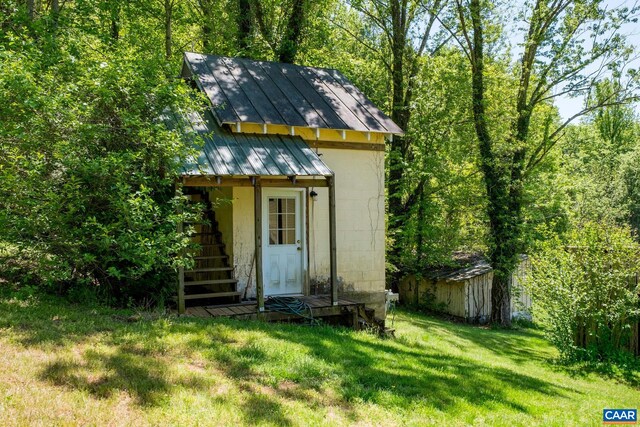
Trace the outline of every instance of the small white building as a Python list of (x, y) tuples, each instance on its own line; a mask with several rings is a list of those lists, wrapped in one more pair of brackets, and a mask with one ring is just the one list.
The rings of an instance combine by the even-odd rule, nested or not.
[(211, 105), (205, 111), (172, 118), (180, 131), (197, 133), (205, 143), (196, 159), (184, 167), (181, 182), (184, 193), (211, 205), (211, 227), (200, 227), (198, 241), (204, 249), (196, 258), (196, 268), (182, 273), (178, 306), (184, 311), (185, 300), (209, 305), (215, 300), (256, 298), (258, 311), (263, 310), (265, 297), (284, 295), (327, 295), (333, 305), (339, 305), (341, 298), (363, 303), (376, 310), (376, 316), (384, 318), (385, 282), (385, 206), (384, 157), (385, 141), (403, 132), (338, 71), (277, 63), (185, 53), (182, 76), (206, 95)]
[[(485, 323), (490, 319), (491, 311), (491, 291), (493, 276), (493, 269), (486, 259), (482, 257), (474, 256), (461, 262), (462, 266), (425, 272), (422, 276), (411, 275), (404, 278), (399, 286), (400, 300), (403, 304), (414, 305), (424, 305), (435, 311), (439, 311), (465, 320), (472, 323)], [(512, 276), (512, 293), (511, 304), (512, 318), (522, 318), (531, 319), (531, 296), (522, 285), (530, 266), (530, 260), (525, 256), (521, 256), (521, 262)]]

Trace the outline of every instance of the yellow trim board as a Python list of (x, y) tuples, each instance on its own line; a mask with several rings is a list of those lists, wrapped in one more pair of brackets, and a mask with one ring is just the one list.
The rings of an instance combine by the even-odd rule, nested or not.
[(385, 138), (392, 138), (392, 134), (387, 133), (355, 131), (351, 130), (301, 127), (271, 124), (267, 124), (236, 122), (238, 123), (227, 123), (233, 133), (267, 134), (288, 135), (297, 135), (307, 142), (320, 141), (361, 143), (374, 144), (385, 144)]

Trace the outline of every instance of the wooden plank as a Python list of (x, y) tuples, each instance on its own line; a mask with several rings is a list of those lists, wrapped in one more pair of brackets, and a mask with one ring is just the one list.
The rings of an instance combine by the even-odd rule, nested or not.
[[(178, 270), (178, 314), (185, 314), (185, 307), (184, 288), (185, 290), (184, 281), (184, 267), (180, 266)], [(180, 221), (177, 226), (178, 233), (183, 233), (183, 223)], [(178, 196), (182, 195), (182, 190), (176, 185), (175, 191)], [(181, 207), (178, 208), (178, 213), (181, 214)], [(182, 250), (182, 255), (184, 255), (184, 250)]]
[(254, 237), (255, 241), (256, 279), (257, 307), (259, 312), (264, 312), (264, 299), (263, 276), (262, 266), (263, 262), (262, 243), (262, 190), (260, 177), (255, 178), (254, 195)]
[(222, 316), (222, 315), (219, 310), (219, 309), (215, 308), (217, 309), (205, 309), (210, 315), (214, 317), (218, 317)]
[(321, 301), (317, 299), (311, 299), (307, 301), (305, 301), (309, 306), (313, 308), (322, 306), (323, 305)]
[(250, 314), (255, 313), (256, 309), (256, 305), (257, 304), (253, 303), (252, 304), (239, 307), (238, 308), (242, 313), (243, 314)]
[(329, 223), (330, 257), (330, 276), (331, 298), (331, 305), (338, 305), (338, 288), (337, 290), (338, 282), (337, 267), (336, 220), (336, 206), (335, 183), (335, 176), (326, 177), (329, 188)]
[(285, 179), (262, 178), (261, 182), (263, 187), (292, 187), (297, 188), (320, 187), (328, 187), (325, 177), (321, 177), (321, 179), (296, 179), (295, 185), (291, 180)]
[(241, 293), (237, 292), (209, 292), (211, 293), (193, 294), (188, 294), (184, 296), (185, 301), (186, 300), (196, 299), (213, 298), (224, 297), (237, 296)]
[[(225, 177), (221, 177), (219, 184), (214, 176), (186, 176), (182, 178), (184, 186), (213, 187), (251, 187), (252, 185), (248, 176), (240, 178)], [(317, 180), (309, 179), (297, 179), (295, 185), (291, 180), (285, 179), (268, 178), (262, 179), (262, 187), (290, 187), (295, 188), (318, 187), (328, 187), (324, 176)]]
[(199, 261), (207, 260), (222, 259), (228, 258), (228, 255), (217, 255), (215, 256), (198, 256), (194, 257), (194, 260)]
[(248, 313), (244, 310), (244, 308), (239, 306), (233, 306), (231, 307), (227, 307), (231, 310), (236, 314), (240, 315)]
[(221, 313), (226, 316), (232, 316), (236, 314), (230, 309), (231, 308), (226, 307), (222, 307), (220, 310)]
[(318, 148), (333, 149), (360, 150), (367, 151), (374, 151), (381, 152), (385, 151), (385, 144), (367, 143), (352, 142), (324, 141), (317, 141), (312, 144)]
[(186, 286), (209, 285), (220, 284), (233, 284), (237, 283), (237, 279), (216, 279), (214, 280), (207, 280), (189, 281), (185, 281), (184, 284)]
[(202, 307), (197, 306), (195, 307), (190, 307), (187, 309), (185, 314), (196, 317), (206, 318), (210, 317), (210, 314), (203, 309)]
[(184, 186), (191, 186), (214, 187), (251, 187), (252, 185), (250, 180), (246, 177), (241, 178), (223, 177), (222, 178), (220, 183), (217, 183), (215, 176), (186, 176), (182, 178)]
[(192, 270), (186, 271), (184, 272), (191, 274), (207, 272), (218, 272), (233, 271), (234, 267), (217, 267), (213, 268), (197, 268)]

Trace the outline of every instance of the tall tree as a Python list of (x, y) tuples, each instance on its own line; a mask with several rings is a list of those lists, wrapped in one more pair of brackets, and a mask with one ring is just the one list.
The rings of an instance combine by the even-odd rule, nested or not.
[(176, 4), (176, 0), (163, 0), (164, 22), (164, 35), (165, 57), (168, 61), (172, 55), (172, 34), (173, 12), (174, 8)]
[(518, 82), (513, 110), (509, 117), (509, 133), (501, 138), (491, 131), (490, 117), (487, 111), (485, 54), (486, 50), (485, 29), (494, 10), (489, 2), (482, 0), (456, 0), (455, 11), (458, 17), (459, 29), (451, 32), (459, 41), (471, 65), (473, 118), (480, 151), (480, 160), (488, 199), (487, 210), (490, 226), (491, 247), (490, 256), (494, 269), (491, 322), (507, 326), (511, 324), (511, 274), (518, 262), (518, 255), (524, 248), (521, 240), (524, 181), (529, 171), (541, 162), (558, 141), (567, 125), (578, 117), (606, 106), (625, 103), (634, 98), (633, 90), (637, 81), (632, 80), (611, 94), (586, 105), (573, 116), (549, 129), (541, 140), (535, 143), (529, 139), (532, 116), (543, 106), (564, 95), (588, 95), (606, 74), (607, 70), (622, 70), (632, 52), (620, 34), (621, 26), (636, 17), (637, 8), (620, 7), (609, 10), (602, 8), (600, 0), (536, 0), (522, 16), (526, 27), (522, 56), (517, 67)]
[(238, 0), (238, 8), (237, 21), (238, 31), (237, 42), (239, 51), (243, 53), (247, 51), (249, 47), (253, 31), (253, 20), (251, 8), (251, 0)]
[(289, 0), (275, 4), (262, 0), (251, 0), (251, 7), (262, 37), (269, 46), (275, 58), (280, 62), (291, 63), (295, 62), (304, 33), (308, 26), (309, 17), (313, 16), (313, 7), (322, 4), (314, 0)]
[[(375, 51), (387, 70), (391, 83), (391, 117), (403, 130), (408, 131), (412, 113), (412, 104), (418, 75), (424, 62), (422, 57), (435, 55), (448, 39), (440, 37), (435, 26), (447, 0), (355, 0), (350, 3), (376, 29), (380, 36), (375, 44), (363, 41), (364, 45)], [(389, 175), (387, 182), (389, 221), (388, 225), (390, 234), (396, 237), (389, 251), (391, 262), (396, 262), (401, 242), (396, 233), (401, 226), (405, 216), (418, 201), (424, 188), (425, 180), (421, 180), (417, 185), (408, 186), (405, 179), (406, 165), (412, 161), (411, 140), (409, 131), (407, 136), (393, 138), (389, 143), (388, 171)]]

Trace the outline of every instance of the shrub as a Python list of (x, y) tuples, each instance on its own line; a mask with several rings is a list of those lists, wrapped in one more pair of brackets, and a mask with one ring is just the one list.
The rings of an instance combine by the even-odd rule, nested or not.
[[(123, 304), (150, 298), (161, 302), (174, 287), (176, 267), (187, 262), (180, 254), (189, 243), (189, 237), (177, 231), (177, 224), (198, 215), (175, 193), (174, 184), (181, 162), (190, 151), (180, 137), (157, 120), (167, 108), (191, 108), (188, 87), (181, 80), (170, 77), (175, 72), (160, 58), (145, 56), (122, 46), (117, 48), (52, 53), (36, 51), (12, 52), (0, 51), (0, 242), (11, 249), (0, 254), (0, 273), (12, 275), (12, 279), (83, 298), (93, 294), (112, 303)], [(99, 43), (89, 37), (84, 41), (87, 46)]]
[(629, 349), (633, 326), (640, 319), (639, 291), (637, 275), (640, 264), (640, 245), (635, 241), (629, 229), (605, 224), (587, 223), (568, 232), (563, 238), (555, 237), (543, 243), (537, 255), (532, 260), (533, 268), (530, 283), (535, 303), (543, 312), (546, 318), (549, 337), (565, 360), (613, 360)]

